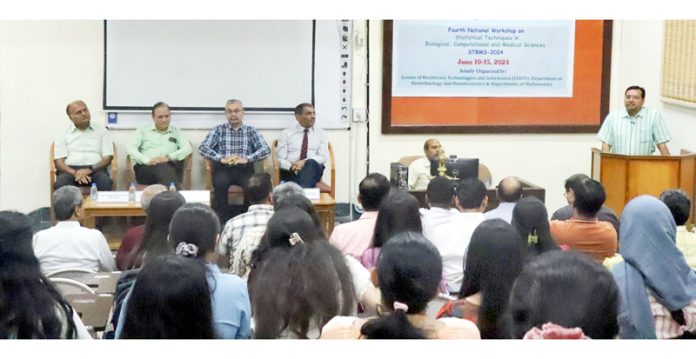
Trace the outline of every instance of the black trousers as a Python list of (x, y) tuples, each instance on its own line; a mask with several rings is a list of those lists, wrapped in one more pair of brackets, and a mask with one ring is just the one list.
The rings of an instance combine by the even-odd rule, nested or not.
[[(105, 168), (91, 174), (92, 181), (96, 184), (99, 191), (112, 191), (113, 182)], [(57, 175), (56, 181), (54, 185), (54, 190), (67, 185), (80, 186), (85, 186), (85, 184), (80, 184), (75, 181), (75, 177), (69, 173), (60, 171)], [(88, 168), (91, 168), (91, 166), (69, 166), (76, 170)]]
[(228, 205), (228, 188), (232, 185), (236, 185), (245, 188), (248, 180), (254, 173), (253, 163), (249, 163), (242, 165), (236, 165), (230, 166), (217, 162), (213, 162), (212, 173), (212, 183), (214, 191), (213, 196), (213, 208), (218, 214), (221, 223), (223, 227), (227, 220), (245, 211), (248, 207), (248, 203), (246, 199), (244, 205)]
[(162, 163), (155, 165), (148, 165), (138, 164), (134, 165), (135, 176), (137, 183), (146, 185), (161, 184), (168, 187), (170, 183), (174, 182), (178, 190), (181, 189), (181, 185), (183, 180), (183, 161), (169, 161), (171, 162)]
[(324, 166), (312, 159), (310, 159), (305, 162), (303, 169), (297, 174), (293, 172), (285, 170), (281, 170), (281, 180), (298, 183), (302, 188), (314, 188), (321, 179), (324, 171)]

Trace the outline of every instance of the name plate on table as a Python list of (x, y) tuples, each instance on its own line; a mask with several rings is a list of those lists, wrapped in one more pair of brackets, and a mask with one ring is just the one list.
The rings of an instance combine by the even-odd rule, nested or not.
[(210, 192), (206, 190), (183, 190), (178, 192), (185, 198), (187, 203), (200, 203), (204, 204), (209, 205), (210, 201)]
[(310, 200), (319, 200), (320, 198), (320, 190), (317, 188), (305, 188), (304, 191), (306, 197)]
[[(128, 191), (101, 191), (97, 193), (97, 202), (110, 203), (128, 203)], [(140, 205), (140, 199), (143, 191), (137, 191), (136, 196), (135, 202)]]

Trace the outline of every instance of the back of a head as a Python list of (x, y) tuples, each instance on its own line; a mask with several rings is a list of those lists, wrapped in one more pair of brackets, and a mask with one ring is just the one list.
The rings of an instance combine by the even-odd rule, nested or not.
[(41, 273), (39, 262), (35, 256), (32, 245), (33, 232), (27, 215), (13, 211), (0, 211), (0, 339), (16, 338), (21, 339), (72, 338), (75, 334), (75, 328), (72, 320), (67, 320), (67, 325), (63, 323), (59, 317), (71, 319), (72, 309), (53, 286)]
[(402, 232), (412, 231), (413, 232), (422, 233), (422, 224), (419, 209), (419, 201), (413, 196), (405, 191), (397, 190), (393, 190), (380, 206), (376, 222), (373, 236), (372, 247), (380, 247), (384, 245), (388, 239)]
[(252, 204), (257, 204), (264, 203), (267, 199), (273, 188), (271, 180), (270, 174), (263, 172), (265, 173), (257, 173), (251, 176), (247, 182), (245, 190), (245, 194), (248, 200)]
[(501, 202), (517, 202), (521, 198), (522, 194), (522, 185), (520, 181), (515, 177), (506, 177), (500, 181), (497, 187), (497, 196)]
[(326, 240), (302, 241), (288, 247), (270, 247), (262, 258), (252, 269), (248, 284), (255, 324), (255, 338), (262, 339), (285, 337), (308, 338), (309, 333), (315, 333), (334, 317), (339, 315), (346, 316), (354, 312), (356, 303), (351, 273), (342, 254)]
[(538, 254), (549, 250), (558, 249), (551, 235), (550, 230), (547, 210), (543, 202), (534, 196), (524, 197), (518, 201), (514, 208), (511, 223), (512, 226), (518, 234), (522, 242), (528, 244), (529, 254)]
[(575, 199), (573, 206), (581, 215), (588, 217), (595, 217), (601, 208), (606, 199), (606, 194), (604, 188), (601, 183), (593, 179), (587, 178), (580, 180), (571, 182), (571, 187)]
[(567, 191), (571, 189), (575, 186), (584, 181), (590, 179), (590, 177), (584, 174), (581, 173), (573, 175), (566, 179), (564, 186), (566, 191)]
[(126, 318), (121, 337), (127, 339), (212, 339), (216, 337), (212, 315), (212, 306), (209, 287), (207, 281), (205, 268), (198, 262), (175, 256), (171, 255), (156, 258), (147, 263), (139, 273), (130, 295)]
[(272, 200), (275, 208), (278, 203), (283, 201), (285, 197), (293, 195), (300, 195), (304, 196), (304, 191), (301, 186), (294, 182), (286, 182), (281, 184), (280, 184), (273, 189), (272, 194)]
[(169, 240), (175, 250), (180, 243), (191, 244), (197, 246), (197, 257), (203, 257), (208, 253), (213, 251), (217, 237), (220, 231), (220, 225), (219, 220), (215, 212), (209, 207), (205, 205), (197, 203), (188, 203), (179, 208), (172, 217), (169, 228)]
[(74, 186), (63, 186), (52, 193), (52, 203), (56, 221), (65, 221), (71, 218), (76, 207), (82, 204), (82, 194), (78, 188)]
[[(424, 337), (424, 333), (410, 325), (405, 314), (419, 314), (425, 311), (428, 302), (436, 296), (441, 278), (442, 272), (442, 260), (437, 248), (419, 233), (405, 232), (397, 235), (390, 239), (381, 250), (376, 269), (382, 301), (386, 308), (393, 310), (391, 315), (367, 322), (361, 329), (361, 333), (371, 339), (416, 339)], [(403, 307), (395, 302), (406, 305), (408, 309), (398, 309)]]
[(444, 177), (437, 176), (429, 182), (426, 192), (427, 200), (431, 207), (449, 208), (452, 206), (454, 198), (454, 190), (455, 186), (452, 181)]
[(543, 324), (551, 322), (564, 327), (580, 327), (586, 336), (595, 339), (612, 339), (619, 333), (619, 326), (617, 321), (619, 298), (619, 292), (613, 277), (605, 268), (588, 256), (579, 252), (552, 251), (538, 257), (524, 268), (514, 285), (510, 297), (509, 311), (511, 318), (513, 338), (522, 338), (527, 331), (534, 327), (540, 328)]
[(297, 233), (303, 241), (308, 242), (319, 240), (326, 239), (322, 232), (318, 230), (311, 216), (307, 213), (295, 207), (289, 207), (275, 211), (273, 215), (269, 220), (266, 227), (266, 238), (270, 247), (288, 247), (292, 246), (289, 240), (293, 233)]
[(465, 261), (465, 269), (460, 298), (464, 298), (477, 293), (482, 293), (482, 301), (479, 311), (478, 324), (482, 338), (504, 338), (508, 335), (504, 319), (501, 315), (506, 310), (510, 291), (515, 280), (522, 270), (525, 254), (525, 249), (516, 232), (507, 222), (501, 219), (490, 219), (481, 223), (472, 234), (471, 241), (467, 249), (467, 255)]
[(659, 199), (668, 207), (674, 219), (677, 226), (683, 226), (687, 221), (690, 214), (691, 202), (685, 192), (679, 189), (671, 189), (663, 191)]
[(303, 193), (299, 194), (295, 193), (288, 193), (283, 196), (276, 202), (274, 202), (274, 211), (278, 211), (282, 209), (291, 208), (298, 209), (310, 215), (317, 228), (322, 228), (320, 218), (315, 209), (312, 203)]
[(173, 191), (163, 191), (154, 196), (149, 202), (148, 216), (146, 218), (142, 240), (139, 244), (137, 249), (126, 265), (127, 267), (138, 266), (145, 257), (151, 258), (155, 256), (172, 252), (172, 248), (167, 239), (172, 218), (175, 212), (186, 203), (185, 199), (179, 192)]
[(158, 194), (167, 191), (168, 189), (167, 187), (161, 184), (155, 184), (147, 186), (142, 192), (141, 197), (141, 206), (147, 215), (148, 211), (151, 200)]
[(362, 180), (359, 185), (359, 191), (362, 207), (367, 211), (377, 211), (379, 208), (382, 202), (388, 195), (390, 191), (390, 184), (388, 179), (380, 173), (371, 173)]
[(487, 193), (487, 190), (484, 183), (477, 178), (468, 178), (461, 181), (457, 187), (456, 196), (460, 204), (463, 209), (475, 209), (480, 207)]

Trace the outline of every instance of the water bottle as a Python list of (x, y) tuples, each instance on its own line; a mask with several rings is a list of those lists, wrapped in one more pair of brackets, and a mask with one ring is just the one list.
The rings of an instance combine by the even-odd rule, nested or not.
[(90, 199), (93, 201), (97, 201), (98, 199), (98, 189), (96, 183), (92, 182), (90, 190)]
[(131, 203), (135, 203), (136, 201), (136, 193), (135, 182), (131, 182), (128, 191), (128, 202)]
[(174, 182), (170, 182), (169, 187), (169, 191), (173, 191), (176, 192), (176, 190), (177, 190)]

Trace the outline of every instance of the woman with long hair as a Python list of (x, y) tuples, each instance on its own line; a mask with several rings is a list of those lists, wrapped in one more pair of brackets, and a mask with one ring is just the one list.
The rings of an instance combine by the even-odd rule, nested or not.
[(555, 250), (559, 249), (551, 234), (547, 211), (543, 202), (536, 197), (531, 196), (524, 197), (518, 201), (513, 210), (511, 225), (517, 232), (521, 240), (526, 245), (527, 260), (531, 260), (538, 255), (550, 250)]
[(91, 338), (75, 311), (41, 272), (39, 262), (34, 254), (32, 246), (33, 233), (28, 217), (22, 213), (11, 211), (0, 211), (0, 339), (32, 339)]
[(374, 319), (361, 319), (354, 317), (335, 317), (322, 330), (322, 339), (354, 339), (358, 338), (379, 339), (442, 339), (446, 338), (457, 339), (476, 339), (481, 338), (475, 324), (467, 320), (456, 318), (431, 319), (425, 313), (428, 303), (437, 296), (442, 270), (442, 261), (437, 248), (419, 233), (411, 232), (404, 232), (393, 237), (382, 247), (376, 268), (377, 279), (382, 295), (382, 304), (385, 311), (382, 316)]

